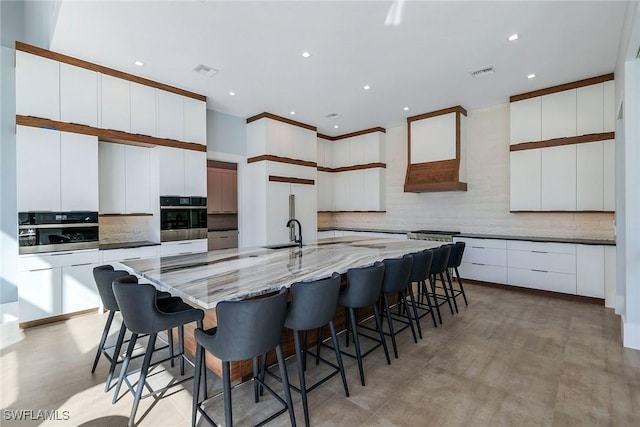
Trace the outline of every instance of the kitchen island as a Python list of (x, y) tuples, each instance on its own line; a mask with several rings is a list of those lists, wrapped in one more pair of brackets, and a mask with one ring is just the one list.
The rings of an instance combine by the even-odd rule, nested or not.
[[(387, 258), (400, 257), (405, 254), (439, 246), (442, 242), (354, 237), (321, 239), (307, 246), (277, 249), (259, 248), (247, 248), (210, 251), (206, 253), (128, 261), (121, 263), (135, 274), (147, 279), (160, 289), (182, 298), (194, 306), (205, 309), (204, 327), (209, 328), (216, 326), (215, 307), (219, 302), (227, 300), (240, 300), (270, 293), (299, 281), (307, 281), (328, 277), (334, 272), (344, 274), (351, 268), (366, 266)], [(250, 361), (232, 364), (232, 380), (241, 381), (251, 376), (252, 368)], [(190, 352), (195, 353), (195, 344), (191, 326), (185, 335), (185, 346)], [(220, 362), (207, 354), (207, 366), (216, 373), (221, 373)], [(294, 351), (290, 334), (287, 330), (282, 342), (286, 353)], [(337, 326), (341, 323), (342, 311), (338, 311)], [(309, 333), (310, 345), (315, 339), (315, 334)]]

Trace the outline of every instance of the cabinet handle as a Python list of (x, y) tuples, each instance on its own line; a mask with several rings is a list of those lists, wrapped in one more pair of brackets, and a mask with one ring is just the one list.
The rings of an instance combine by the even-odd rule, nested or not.
[(478, 249), (485, 249), (484, 247), (472, 246), (471, 247), (471, 248)]
[(74, 264), (70, 266), (72, 267), (83, 266), (89, 265), (93, 264), (89, 262), (89, 263)]
[(55, 256), (70, 255), (74, 253), (75, 252), (62, 252), (58, 253), (54, 253), (49, 255), (50, 256)]
[(53, 270), (54, 267), (49, 267), (47, 268), (42, 268), (38, 269), (28, 270), (30, 272), (35, 272), (40, 271)]
[(178, 243), (178, 245), (186, 245), (192, 243), (190, 242), (180, 242), (182, 243)]
[(226, 239), (230, 237), (228, 236), (220, 236), (217, 238), (222, 239)]
[(471, 264), (474, 265), (478, 265), (483, 266), (487, 264), (485, 264), (472, 262)]
[(137, 260), (141, 258), (142, 257), (133, 257), (131, 258), (127, 258), (122, 261), (124, 261)]
[(179, 255), (186, 255), (194, 253), (192, 252), (184, 252), (182, 253), (177, 254)]
[(533, 269), (530, 271), (541, 272), (546, 273), (549, 272), (545, 270)]
[(541, 253), (545, 254), (549, 252), (545, 251), (538, 251), (534, 250), (530, 252), (535, 253)]

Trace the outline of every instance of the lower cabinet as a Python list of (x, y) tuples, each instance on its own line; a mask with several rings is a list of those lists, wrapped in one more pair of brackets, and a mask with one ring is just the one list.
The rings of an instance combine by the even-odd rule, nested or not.
[(100, 302), (93, 276), (93, 268), (99, 264), (99, 255), (98, 250), (86, 250), (84, 251), (62, 252), (46, 254), (23, 255), (18, 258), (18, 277), (19, 321), (22, 323), (59, 315), (72, 313), (98, 307)]
[(208, 250), (230, 249), (238, 247), (238, 230), (233, 230), (231, 231), (218, 231), (208, 232)]
[(159, 245), (152, 246), (147, 246), (135, 248), (125, 248), (117, 249), (101, 250), (101, 263), (106, 264), (112, 264), (117, 269), (122, 267), (117, 264), (123, 261), (131, 261), (135, 260), (155, 257), (159, 257)]
[(194, 239), (196, 240), (191, 240), (167, 242), (163, 242), (160, 247), (160, 256), (165, 257), (165, 256), (184, 255), (207, 252), (208, 247), (207, 239)]
[(462, 277), (481, 281), (503, 284), (507, 284), (507, 260), (506, 241), (498, 239), (455, 238), (454, 242), (465, 242), (465, 250), (459, 270)]

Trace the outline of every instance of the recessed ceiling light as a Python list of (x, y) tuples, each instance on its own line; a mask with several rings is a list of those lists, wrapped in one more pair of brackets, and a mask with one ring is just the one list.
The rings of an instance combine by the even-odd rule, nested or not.
[(229, 93), (230, 96), (234, 96), (237, 94), (235, 92), (231, 91)]
[(368, 85), (366, 85), (362, 87), (364, 88), (362, 89), (366, 90), (370, 90), (372, 88)]
[(536, 74), (532, 73), (527, 76), (528, 79), (532, 79), (536, 77)]
[(335, 130), (336, 129), (340, 127), (338, 125), (334, 125)]
[(134, 61), (134, 64), (139, 67), (143, 67), (144, 65), (145, 64), (141, 61), (138, 60)]
[(407, 111), (411, 108), (407, 107), (404, 107), (403, 110), (405, 111)]
[(520, 36), (516, 33), (517, 34), (513, 34), (508, 37), (508, 41), (514, 41), (518, 39), (519, 37)]
[(295, 111), (291, 111), (290, 113), (291, 115), (295, 115), (297, 113)]
[(301, 56), (305, 58), (308, 58), (312, 56), (309, 52), (305, 51), (301, 53)]

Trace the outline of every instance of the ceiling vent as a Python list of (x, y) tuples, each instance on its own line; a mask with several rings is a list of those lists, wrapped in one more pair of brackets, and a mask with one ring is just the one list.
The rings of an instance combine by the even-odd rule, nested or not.
[(340, 114), (336, 113), (328, 113), (330, 114), (326, 114), (325, 117), (330, 119), (334, 119), (340, 117)]
[(485, 76), (490, 74), (494, 74), (496, 72), (495, 71), (492, 65), (488, 65), (488, 66), (483, 67), (469, 72), (472, 77), (477, 78)]
[(202, 64), (200, 64), (193, 68), (193, 71), (204, 75), (208, 77), (212, 77), (216, 74), (217, 74), (219, 70), (213, 68)]

